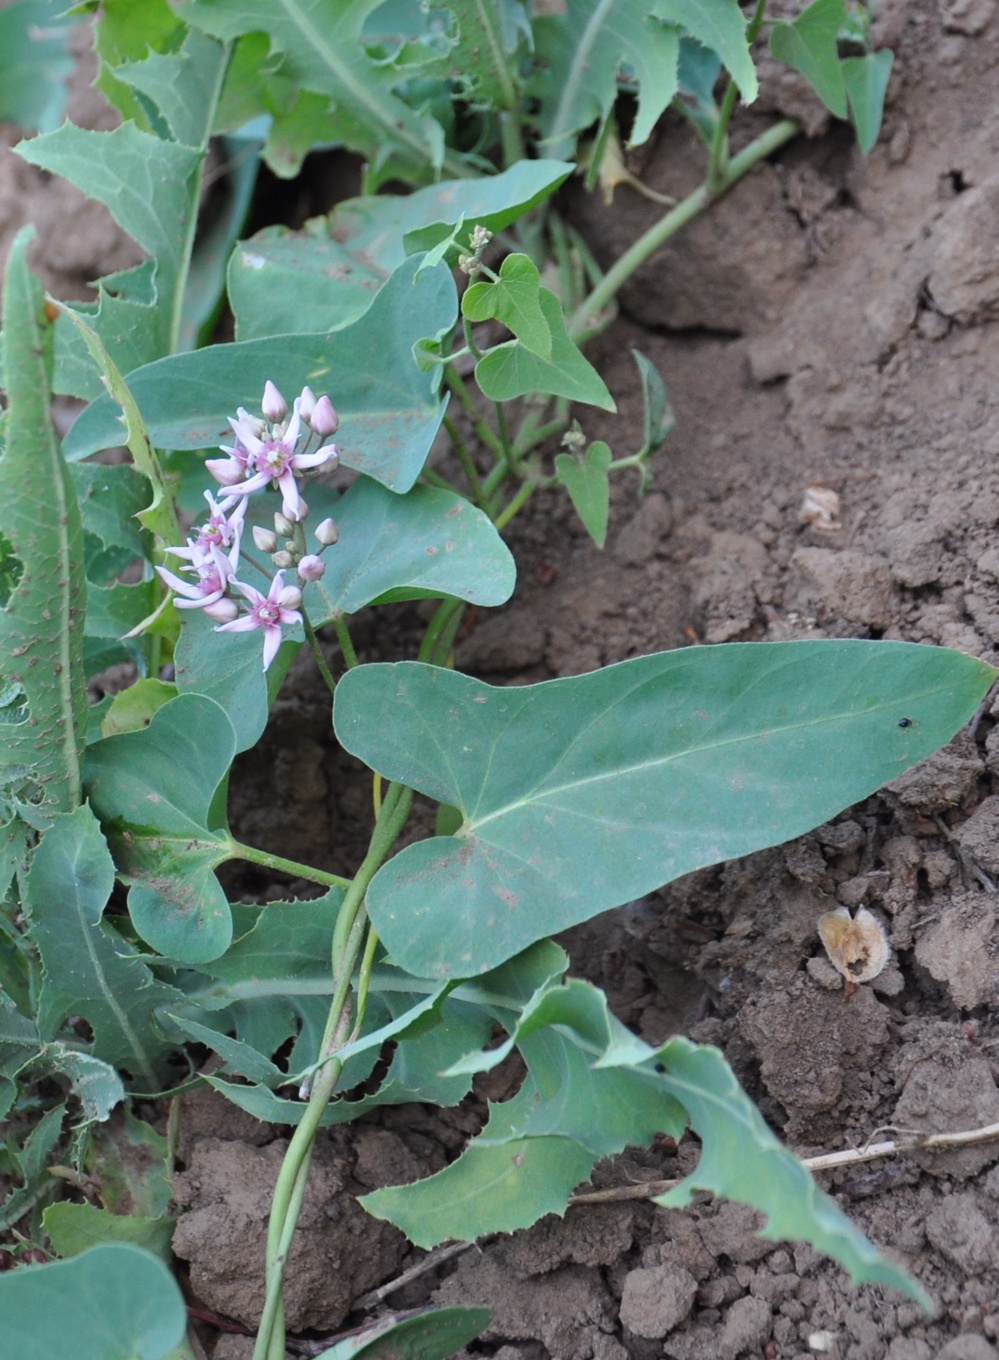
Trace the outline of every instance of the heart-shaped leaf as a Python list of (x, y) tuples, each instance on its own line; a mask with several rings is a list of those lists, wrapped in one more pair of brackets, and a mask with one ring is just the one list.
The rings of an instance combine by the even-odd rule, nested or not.
[(533, 353), (546, 360), (552, 356), (552, 336), (540, 303), (540, 272), (527, 255), (515, 253), (506, 256), (501, 265), (498, 282), (476, 282), (469, 286), (462, 298), (462, 313), (471, 322), (496, 318)]
[(334, 724), (341, 744), (382, 774), (461, 809), (465, 820), (457, 835), (415, 842), (380, 869), (368, 889), (368, 912), (396, 963), (418, 976), (468, 976), (506, 959), (530, 943), (653, 890), (682, 873), (787, 840), (819, 824), (942, 745), (973, 712), (995, 677), (994, 669), (959, 652), (900, 643), (847, 640), (689, 648), (630, 660), (591, 674), (514, 688), (495, 688), (455, 672), (415, 663), (359, 666), (341, 678), (334, 706)]
[(236, 750), (233, 725), (218, 704), (204, 695), (182, 694), (157, 710), (146, 729), (107, 738), (86, 748), (86, 784), (91, 804), (104, 825), (120, 876), (131, 885), (129, 907), (135, 927), (148, 943), (165, 955), (190, 964), (200, 964), (222, 955), (232, 939), (232, 920), (227, 898), (213, 871), (231, 855), (231, 841), (224, 827), (224, 810), (214, 805)]

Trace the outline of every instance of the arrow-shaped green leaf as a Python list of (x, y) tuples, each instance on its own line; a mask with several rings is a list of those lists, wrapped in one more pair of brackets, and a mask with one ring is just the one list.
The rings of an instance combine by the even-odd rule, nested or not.
[(411, 844), (379, 871), (368, 890), (368, 912), (396, 962), (418, 976), (469, 976), (515, 954), (527, 944), (653, 890), (682, 873), (781, 842), (806, 831), (877, 788), (941, 745), (971, 716), (996, 674), (990, 666), (957, 652), (902, 643), (849, 640), (691, 648), (634, 659), (592, 674), (515, 688), (495, 688), (461, 674), (416, 663), (359, 666), (340, 679), (333, 719), (342, 745), (377, 770), (461, 810), (465, 819), (459, 833)]

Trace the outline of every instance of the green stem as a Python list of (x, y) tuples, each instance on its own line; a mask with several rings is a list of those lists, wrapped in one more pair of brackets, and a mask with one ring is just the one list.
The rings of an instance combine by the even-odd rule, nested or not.
[(327, 664), (321, 648), (317, 634), (303, 606), (300, 610), (307, 639), (312, 651), (319, 671), (331, 694), (335, 694), (336, 682)]
[(503, 452), (501, 441), (482, 417), (462, 378), (455, 368), (449, 365), (445, 370), (445, 377), (449, 387), (457, 399), (463, 410), (470, 420), (477, 436), (483, 444), (497, 456), (502, 458)]
[(488, 512), (488, 501), (484, 493), (482, 483), (469, 450), (450, 417), (445, 415), (444, 420), (445, 427), (451, 439), (454, 452), (460, 463), (476, 503), (480, 508)]
[(350, 1026), (349, 999), (351, 980), (365, 934), (364, 898), (372, 877), (388, 855), (407, 819), (413, 791), (394, 782), (386, 793), (365, 859), (347, 889), (339, 911), (333, 939), (333, 974), (336, 987), (319, 1053), (320, 1066), (315, 1074), (307, 1106), (287, 1149), (273, 1194), (267, 1246), (267, 1288), (263, 1314), (254, 1352), (254, 1360), (284, 1360), (284, 1335), (281, 1290), (284, 1267), (303, 1198), (314, 1139), (343, 1067), (335, 1053), (345, 1040)]
[(436, 610), (426, 631), (417, 659), (430, 664), (445, 665), (465, 605), (462, 601), (455, 599), (443, 600)]
[[(709, 164), (705, 182), (713, 195), (723, 191), (729, 163), (729, 148), (728, 129), (739, 91), (734, 79), (729, 75), (709, 151)], [(747, 44), (751, 47), (757, 36), (762, 25), (767, 0), (757, 0), (756, 9), (747, 26), (746, 35)]]
[(507, 505), (494, 520), (494, 524), (497, 530), (502, 530), (518, 512), (530, 497), (536, 488), (537, 483), (531, 479), (523, 482), (521, 486)]
[(230, 851), (232, 857), (328, 887), (349, 887), (351, 880), (345, 878), (241, 843), (230, 838)]
[(342, 615), (335, 615), (332, 621), (344, 659), (348, 669), (352, 669), (359, 664), (358, 659), (346, 621)]
[(557, 418), (529, 429), (527, 422), (518, 435), (516, 446), (518, 457), (522, 458), (544, 442), (565, 430), (568, 422), (567, 418)]
[(799, 130), (798, 122), (784, 118), (731, 159), (726, 168), (721, 184), (714, 190), (705, 182), (674, 207), (638, 239), (612, 267), (575, 312), (569, 322), (570, 334), (577, 340), (592, 332), (594, 320), (632, 274), (663, 244), (708, 206), (711, 201), (732, 186), (755, 164), (773, 153), (793, 137)]
[(510, 438), (503, 404), (498, 401), (494, 403), (497, 421), (497, 426), (502, 448), (502, 456), (508, 472), (513, 473), (516, 468), (516, 460)]

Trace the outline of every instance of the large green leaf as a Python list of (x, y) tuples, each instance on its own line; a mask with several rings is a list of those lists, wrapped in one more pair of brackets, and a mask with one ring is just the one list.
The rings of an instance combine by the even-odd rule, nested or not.
[[(445, 151), (442, 128), (431, 115), (416, 113), (393, 92), (408, 73), (389, 62), (375, 62), (369, 57), (361, 37), (366, 18), (383, 0), (281, 0), (187, 0), (177, 8), (185, 20), (224, 40), (235, 40), (245, 34), (266, 33), (270, 46), (262, 71), (261, 112), (265, 94), (279, 118), (285, 102), (272, 90), (275, 82), (291, 83), (295, 90), (316, 94), (317, 140), (338, 141), (370, 162), (369, 176), (376, 180), (393, 172), (418, 180), (428, 179), (443, 166), (452, 174), (467, 173), (461, 156)], [(297, 167), (268, 157), (277, 172), (295, 174)], [(303, 152), (310, 141), (303, 140)]]
[(86, 749), (86, 782), (90, 802), (106, 829), (118, 873), (130, 885), (129, 912), (140, 935), (161, 953), (191, 965), (220, 957), (232, 939), (232, 920), (228, 902), (213, 870), (231, 856), (232, 841), (224, 827), (224, 810), (217, 801), (235, 751), (235, 732), (225, 712), (210, 697), (183, 693), (158, 709), (146, 729), (105, 738)]
[(239, 245), (229, 265), (229, 292), (240, 341), (299, 331), (305, 316), (315, 329), (338, 330), (366, 312), (378, 290), (410, 254), (436, 246), (463, 217), (469, 229), (476, 223), (497, 233), (551, 195), (572, 171), (571, 164), (554, 160), (520, 161), (498, 175), (473, 180), (443, 181), (407, 195), (384, 195), (355, 198), (339, 204), (327, 218), (312, 219), (300, 233), (272, 226)]
[(656, 1051), (628, 1031), (610, 1014), (604, 994), (581, 980), (550, 980), (540, 987), (513, 1024), (504, 1016), (510, 1039), (497, 1048), (468, 1055), (455, 1071), (489, 1070), (517, 1047), (527, 1063), (527, 1077), (515, 1098), (491, 1107), (487, 1127), (456, 1162), (423, 1182), (380, 1190), (362, 1200), (368, 1210), (397, 1224), (422, 1247), (450, 1237), (472, 1240), (487, 1230), (527, 1227), (545, 1212), (563, 1213), (571, 1189), (588, 1175), (596, 1159), (627, 1145), (647, 1145), (658, 1130), (679, 1139), (688, 1119), (702, 1140), (703, 1152), (697, 1168), (660, 1202), (683, 1205), (699, 1187), (751, 1204), (768, 1215), (763, 1237), (805, 1239), (847, 1267), (852, 1278), (891, 1286), (926, 1304), (925, 1294), (905, 1272), (880, 1255), (769, 1130), (717, 1050), (676, 1039)]
[(973, 712), (995, 677), (993, 668), (960, 653), (902, 643), (849, 640), (691, 648), (630, 660), (591, 674), (514, 688), (495, 688), (461, 674), (416, 663), (359, 666), (340, 679), (333, 719), (341, 744), (375, 769), (463, 812), (459, 833), (411, 844), (379, 871), (368, 890), (368, 912), (396, 962), (418, 976), (467, 976), (509, 957), (529, 943), (653, 890), (681, 873), (790, 839), (871, 792), (944, 743)]
[(489, 518), (462, 497), (442, 489), (419, 485), (400, 497), (370, 479), (361, 477), (338, 501), (312, 499), (315, 516), (329, 514), (335, 518), (339, 532), (337, 544), (324, 553), (327, 569), (321, 581), (307, 589), (305, 598), (314, 624), (324, 623), (337, 613), (351, 614), (388, 595), (395, 599), (453, 596), (478, 605), (493, 607), (506, 602), (514, 589), (516, 569), (512, 556)]
[[(226, 63), (223, 45), (192, 31), (179, 51), (168, 55), (152, 52), (146, 61), (118, 66), (117, 80), (137, 86), (151, 115), (148, 131), (129, 121), (110, 132), (92, 132), (66, 123), (55, 131), (19, 144), (18, 153), (29, 162), (71, 180), (87, 195), (104, 203), (120, 225), (150, 257), (142, 266), (107, 278), (100, 287), (97, 310), (81, 306), (121, 372), (126, 373), (176, 350), (201, 189), (201, 174)], [(80, 338), (65, 317), (58, 322), (57, 390), (87, 398), (101, 390)]]
[(447, 10), (453, 18), (455, 30), (452, 47), (447, 56), (447, 73), (457, 82), (461, 99), (474, 107), (502, 109), (520, 116), (522, 52), (531, 40), (530, 22), (524, 0), (430, 0), (429, 11)]
[(173, 990), (156, 981), (135, 950), (102, 919), (114, 882), (114, 865), (97, 822), (88, 805), (57, 817), (36, 848), (25, 884), (30, 936), (40, 953), (44, 974), (38, 1006), (38, 1026), (43, 1038), (54, 1038), (69, 1015), (84, 1017), (94, 1033), (94, 1055), (126, 1071), (147, 1090), (156, 1088), (167, 1045), (155, 1021), (154, 1008), (177, 996)]
[(0, 463), (0, 498), (2, 533), (16, 585), (0, 612), (0, 692), (6, 712), (0, 709), (0, 797), (21, 795), (37, 804), (41, 816), (75, 807), (80, 802), (80, 755), (86, 729), (87, 700), (83, 660), (85, 595), (83, 530), (78, 505), (51, 421), (48, 373), (52, 330), (43, 317), (41, 288), (27, 268), (25, 253), (33, 229), (23, 229), (15, 239), (8, 262), (3, 302), (7, 402), (7, 446)]
[(74, 59), (68, 51), (68, 41), (73, 25), (65, 22), (66, 9), (60, 0), (16, 0), (0, 10), (0, 119), (16, 123), (22, 128), (45, 132), (53, 131), (63, 119), (67, 95), (66, 80), (74, 68)]
[(658, 21), (653, 0), (638, 4), (633, 0), (579, 0), (564, 13), (548, 15), (535, 21), (534, 30), (539, 67), (528, 89), (537, 102), (537, 118), (547, 155), (571, 156), (576, 135), (593, 123), (606, 121), (618, 94), (618, 74), (622, 64), (627, 65), (638, 81), (638, 108), (632, 135), (634, 144), (642, 143), (676, 92), (679, 43), (676, 31)]
[[(227, 421), (239, 405), (257, 411), (265, 381), (270, 378), (289, 398), (309, 382), (317, 391), (328, 391), (341, 418), (337, 444), (342, 462), (403, 493), (415, 483), (440, 425), (446, 404), (438, 394), (439, 374), (427, 377), (412, 359), (412, 346), (426, 337), (440, 337), (453, 327), (457, 314), (457, 296), (450, 271), (444, 265), (417, 273), (418, 259), (405, 260), (381, 290), (366, 313), (354, 323), (332, 335), (310, 333), (224, 345), (161, 360), (130, 375), (129, 385), (156, 448), (202, 450), (231, 437)], [(83, 413), (65, 438), (66, 456), (74, 461), (120, 442), (117, 410), (109, 398), (101, 398)]]
[(0, 1275), (0, 1308), (5, 1322), (0, 1334), (0, 1360), (135, 1360), (162, 1360), (181, 1342), (186, 1326), (186, 1311), (180, 1290), (166, 1266), (156, 1256), (130, 1245), (101, 1245), (67, 1261), (17, 1269)]
[(759, 1234), (767, 1239), (802, 1238), (846, 1267), (854, 1283), (872, 1282), (900, 1290), (931, 1312), (932, 1305), (924, 1290), (898, 1266), (880, 1254), (818, 1186), (807, 1170), (770, 1131), (718, 1050), (675, 1037), (654, 1055), (661, 1066), (664, 1087), (687, 1109), (692, 1124), (704, 1147), (697, 1168), (676, 1187), (657, 1201), (668, 1206), (685, 1206), (699, 1188), (746, 1202), (766, 1212), (768, 1221)]

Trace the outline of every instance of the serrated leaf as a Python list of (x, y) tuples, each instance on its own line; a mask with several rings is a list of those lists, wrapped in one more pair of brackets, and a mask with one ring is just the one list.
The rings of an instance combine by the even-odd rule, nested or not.
[(848, 115), (847, 97), (843, 69), (837, 50), (837, 35), (847, 20), (844, 0), (815, 0), (792, 22), (775, 24), (770, 34), (770, 47), (774, 57), (798, 70), (808, 81), (822, 101), (837, 118), (846, 119)]
[(186, 1327), (186, 1310), (179, 1288), (163, 1262), (139, 1248), (122, 1244), (107, 1244), (90, 1249), (72, 1260), (13, 1270), (0, 1275), (0, 1309), (5, 1321), (0, 1337), (0, 1360), (51, 1360), (72, 1355), (73, 1360), (164, 1360), (182, 1338)]
[(540, 392), (590, 404), (609, 411), (616, 411), (616, 405), (601, 377), (577, 347), (569, 335), (561, 305), (555, 295), (543, 287), (539, 291), (539, 305), (552, 340), (551, 357), (548, 361), (533, 353), (517, 339), (492, 348), (476, 365), (475, 379), (483, 393), (492, 401), (508, 401), (531, 392)]
[[(222, 345), (161, 360), (130, 375), (128, 383), (157, 449), (211, 449), (229, 435), (228, 419), (239, 405), (258, 410), (265, 381), (270, 378), (285, 393), (299, 392), (305, 383), (330, 394), (341, 419), (337, 442), (341, 462), (402, 493), (415, 483), (441, 423), (446, 404), (437, 393), (439, 378), (422, 375), (411, 357), (412, 344), (429, 334), (442, 334), (454, 327), (458, 301), (451, 273), (445, 266), (416, 275), (418, 260), (404, 261), (359, 320), (332, 335), (305, 334), (283, 337), (280, 346), (269, 339)], [(93, 403), (75, 422), (64, 442), (67, 457), (75, 461), (119, 441), (114, 405), (106, 398)]]
[(390, 1318), (364, 1328), (321, 1353), (316, 1360), (446, 1360), (482, 1332), (489, 1323), (490, 1313), (488, 1309), (455, 1307), (423, 1312), (399, 1319)]
[(59, 1257), (71, 1258), (99, 1244), (124, 1243), (148, 1250), (163, 1260), (170, 1260), (170, 1245), (176, 1222), (173, 1218), (115, 1214), (90, 1204), (60, 1202), (47, 1207), (43, 1215), (43, 1227)]
[(758, 80), (746, 37), (746, 19), (736, 0), (653, 0), (652, 7), (658, 18), (677, 25), (706, 48), (716, 53), (736, 84), (745, 103), (752, 103), (758, 94)]
[(568, 11), (534, 20), (534, 30), (539, 68), (527, 90), (538, 102), (537, 118), (546, 154), (565, 157), (572, 154), (575, 136), (592, 123), (606, 121), (617, 97), (619, 69), (625, 64), (638, 81), (638, 106), (632, 134), (633, 145), (643, 142), (676, 93), (679, 40), (675, 30), (658, 21), (653, 2), (635, 5), (634, 0), (577, 0)]
[(473, 180), (443, 181), (408, 194), (352, 198), (338, 205), (328, 217), (313, 219), (298, 233), (271, 226), (238, 246), (229, 265), (229, 290), (240, 340), (297, 332), (304, 314), (317, 328), (335, 330), (351, 323), (366, 311), (377, 292), (409, 254), (440, 247), (461, 220), (499, 232), (550, 196), (573, 170), (568, 162), (522, 160), (500, 174)]
[(379, 870), (368, 889), (367, 906), (376, 929), (398, 964), (418, 976), (468, 976), (511, 956), (527, 944), (653, 890), (682, 873), (793, 838), (865, 796), (941, 745), (971, 716), (995, 676), (992, 668), (960, 653), (902, 643), (847, 640), (689, 648), (626, 661), (591, 674), (510, 689), (493, 687), (461, 674), (417, 663), (359, 666), (340, 679), (334, 704), (334, 727), (343, 746), (380, 773), (461, 809), (466, 820), (457, 837), (435, 837), (407, 847)]
[(118, 1073), (112, 1065), (93, 1055), (75, 1050), (60, 1042), (47, 1044), (41, 1056), (44, 1063), (69, 1078), (75, 1095), (80, 1102), (85, 1122), (107, 1121), (113, 1109), (125, 1098), (124, 1086)]
[(235, 735), (231, 722), (218, 704), (204, 695), (182, 694), (156, 711), (147, 729), (104, 739), (86, 748), (86, 782), (90, 802), (105, 827), (119, 876), (130, 884), (129, 909), (136, 931), (161, 953), (188, 964), (200, 964), (220, 956), (232, 940), (232, 920), (227, 898), (213, 871), (231, 855), (231, 839), (215, 815), (214, 802), (235, 753)]
[(522, 0), (430, 0), (430, 12), (446, 10), (455, 20), (456, 40), (447, 55), (444, 70), (458, 85), (462, 99), (475, 107), (503, 109), (519, 115), (522, 82), (520, 75), (518, 55), (531, 39), (530, 21)]
[(851, 117), (856, 133), (859, 148), (865, 155), (872, 150), (877, 141), (881, 126), (885, 96), (893, 65), (894, 53), (887, 50), (844, 59), (841, 65)]
[(19, 1148), (14, 1137), (8, 1138), (5, 1150), (15, 1178), (23, 1183), (10, 1189), (0, 1206), (0, 1230), (5, 1232), (13, 1226), (43, 1198), (53, 1190), (53, 1183), (48, 1171), (50, 1158), (61, 1136), (66, 1110), (65, 1103), (60, 1103), (46, 1111), (25, 1137)]
[(465, 290), (461, 305), (463, 315), (472, 323), (495, 317), (531, 352), (547, 360), (552, 354), (552, 335), (540, 303), (540, 274), (536, 265), (525, 254), (513, 253), (505, 257), (501, 265), (498, 282), (475, 282)]
[(94, 1055), (130, 1073), (147, 1090), (157, 1089), (162, 1058), (167, 1046), (154, 1018), (154, 1008), (176, 996), (172, 989), (157, 982), (126, 941), (101, 919), (114, 882), (114, 866), (93, 812), (87, 805), (57, 817), (36, 848), (26, 880), (26, 905), (30, 919), (30, 936), (38, 948), (44, 971), (38, 1011), (38, 1026), (43, 1038), (55, 1038), (69, 1014), (82, 1016), (94, 1031)]
[(82, 517), (87, 552), (86, 561), (88, 579), (100, 585), (107, 584), (135, 559), (150, 555), (152, 542), (135, 518), (148, 502), (149, 488), (145, 477), (135, 468), (126, 465), (76, 464), (69, 469)]
[(702, 1154), (696, 1170), (656, 1202), (671, 1207), (685, 1206), (698, 1188), (754, 1205), (768, 1216), (760, 1236), (769, 1239), (803, 1239), (845, 1266), (853, 1282), (872, 1282), (896, 1289), (931, 1311), (928, 1295), (905, 1271), (881, 1255), (828, 1196), (821, 1191), (804, 1166), (777, 1140), (743, 1090), (720, 1052), (678, 1036), (658, 1051), (657, 1057), (664, 1067), (663, 1084), (688, 1109), (692, 1124), (702, 1140)]
[(79, 509), (51, 422), (48, 363), (51, 353), (51, 329), (43, 318), (41, 288), (26, 267), (25, 251), (33, 230), (24, 228), (14, 240), (7, 267), (3, 308), (8, 446), (0, 462), (0, 504), (3, 508), (3, 531), (10, 548), (8, 567), (17, 583), (0, 614), (0, 692), (14, 687), (23, 697), (18, 709), (0, 720), (0, 792), (22, 790), (38, 807), (40, 817), (75, 807), (80, 801), (80, 754), (86, 729), (87, 700), (83, 659), (85, 594), (83, 533)]
[[(445, 151), (442, 127), (431, 117), (416, 113), (394, 93), (404, 75), (390, 63), (375, 63), (368, 55), (360, 37), (367, 17), (383, 0), (356, 0), (347, 6), (334, 0), (285, 0), (277, 7), (269, 0), (188, 0), (177, 8), (184, 20), (228, 42), (247, 34), (265, 32), (270, 42), (262, 94), (271, 80), (291, 82), (297, 89), (314, 93), (329, 104), (332, 116), (323, 128), (323, 140), (337, 140), (370, 162), (369, 177), (376, 188), (380, 177), (393, 172), (421, 181), (443, 166), (452, 174), (464, 172), (462, 157)], [(298, 168), (275, 164), (278, 173)]]
[(721, 67), (721, 60), (717, 53), (692, 39), (686, 37), (681, 39), (678, 68), (679, 93), (682, 97), (674, 101), (674, 105), (689, 118), (709, 147), (716, 128), (719, 112), (714, 96), (714, 90)]
[(567, 491), (581, 521), (598, 548), (603, 548), (606, 538), (609, 513), (609, 485), (608, 470), (612, 461), (611, 448), (603, 441), (592, 441), (581, 460), (569, 453), (557, 454), (555, 460), (555, 478)]

